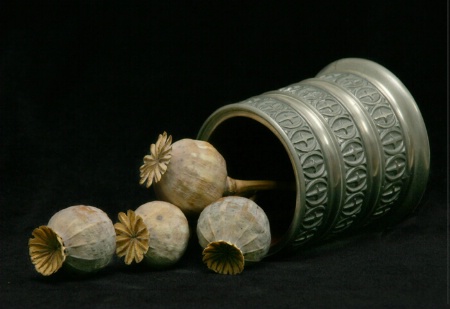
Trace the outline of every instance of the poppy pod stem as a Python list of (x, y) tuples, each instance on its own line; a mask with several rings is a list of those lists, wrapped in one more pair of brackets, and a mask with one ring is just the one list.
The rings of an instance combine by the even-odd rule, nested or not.
[(265, 190), (296, 190), (295, 183), (284, 182), (268, 180), (242, 180), (234, 179), (230, 177), (227, 177), (227, 186), (223, 196), (236, 195), (242, 195), (248, 192), (251, 192)]

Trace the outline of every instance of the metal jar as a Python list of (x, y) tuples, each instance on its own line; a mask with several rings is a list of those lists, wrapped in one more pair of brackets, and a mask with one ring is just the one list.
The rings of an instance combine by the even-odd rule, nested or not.
[(425, 189), (428, 177), (430, 156), (427, 132), (420, 112), (411, 94), (397, 77), (381, 65), (365, 59), (349, 58), (333, 62), (318, 73), (316, 77), (256, 96), (235, 104), (226, 105), (213, 113), (205, 122), (199, 132), (198, 139), (209, 141), (222, 153), (226, 160), (229, 175), (234, 178), (247, 179), (268, 179), (295, 183), (295, 190), (276, 190), (257, 193), (257, 202), (267, 213), (272, 228), (273, 241), (269, 254), (290, 250), (347, 233), (355, 233), (359, 230), (370, 227), (381, 228), (394, 224), (413, 212)]

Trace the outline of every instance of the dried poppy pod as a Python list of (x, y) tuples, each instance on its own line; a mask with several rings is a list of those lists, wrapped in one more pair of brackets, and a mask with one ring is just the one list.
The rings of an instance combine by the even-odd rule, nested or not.
[(246, 181), (238, 180), (228, 177), (225, 159), (209, 142), (190, 139), (182, 139), (172, 144), (172, 137), (165, 132), (160, 134), (156, 144), (152, 144), (150, 148), (150, 155), (144, 156), (144, 163), (140, 169), (141, 174), (140, 184), (146, 183), (147, 188), (153, 184), (158, 199), (167, 201), (177, 206), (188, 216), (197, 216), (209, 204), (226, 195), (238, 195), (256, 191), (289, 187), (294, 190), (293, 185), (287, 185), (283, 183), (267, 180)]
[(38, 272), (45, 276), (51, 275), (57, 271), (65, 264), (75, 270), (82, 272), (92, 272), (100, 269), (106, 266), (110, 261), (114, 254), (115, 248), (115, 233), (113, 224), (106, 213), (96, 207), (90, 206), (78, 205), (63, 209), (53, 215), (46, 226), (41, 226), (32, 232), (33, 237), (29, 239), (29, 252), (32, 262)]
[(167, 202), (161, 201), (154, 201), (142, 205), (135, 210), (137, 211), (128, 210), (127, 214), (123, 213), (118, 213), (119, 222), (114, 225), (116, 232), (116, 252), (119, 257), (124, 257), (125, 264), (129, 265), (134, 261), (139, 264), (143, 259), (150, 267), (157, 268), (164, 268), (175, 264), (182, 256), (187, 248), (189, 237), (189, 229), (188, 222), (182, 211), (177, 207)]
[(271, 237), (269, 221), (264, 211), (256, 203), (249, 199), (242, 197), (232, 196), (222, 198), (205, 208), (200, 215), (197, 224), (197, 232), (199, 243), (203, 249), (203, 262), (212, 270), (221, 274), (238, 274), (243, 271), (245, 263), (254, 262), (258, 262), (267, 255), (271, 242)]

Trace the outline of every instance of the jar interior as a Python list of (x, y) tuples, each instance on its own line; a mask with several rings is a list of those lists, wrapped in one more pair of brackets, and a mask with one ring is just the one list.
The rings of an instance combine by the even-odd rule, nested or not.
[[(274, 180), (292, 184), (295, 188), (295, 173), (289, 155), (281, 142), (274, 133), (261, 123), (253, 119), (245, 117), (232, 117), (220, 123), (211, 134), (208, 140), (223, 156), (226, 160), (228, 176), (235, 179), (248, 180)], [(283, 190), (275, 190), (259, 191), (254, 194), (255, 202), (265, 211), (270, 223), (273, 247), (284, 238), (291, 227), (294, 216), (297, 194), (295, 189), (287, 189)]]

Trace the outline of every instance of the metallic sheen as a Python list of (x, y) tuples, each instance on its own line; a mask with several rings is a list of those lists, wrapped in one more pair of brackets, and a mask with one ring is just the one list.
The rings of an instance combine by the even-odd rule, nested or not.
[[(275, 205), (277, 211), (291, 213), (292, 217), (272, 245), (269, 254), (289, 250), (331, 238), (344, 232), (354, 233), (363, 228), (383, 228), (396, 223), (412, 213), (417, 206), (425, 189), (428, 180), (430, 156), (427, 132), (421, 114), (413, 97), (397, 77), (381, 65), (365, 59), (349, 58), (331, 63), (312, 78), (223, 107), (214, 112), (204, 123), (198, 135), (198, 139), (209, 140), (214, 136), (213, 145), (220, 146), (222, 135), (213, 136), (219, 128), (236, 117), (249, 122), (256, 122), (267, 129), (267, 134), (273, 134), (284, 149), (290, 162), (296, 185), (295, 205)], [(235, 129), (227, 126), (230, 135), (248, 134), (240, 127)], [(254, 136), (253, 143), (264, 143), (264, 136)], [(252, 145), (236, 145), (245, 151)], [(224, 157), (229, 162), (239, 157)], [(277, 157), (267, 164), (277, 164)]]

